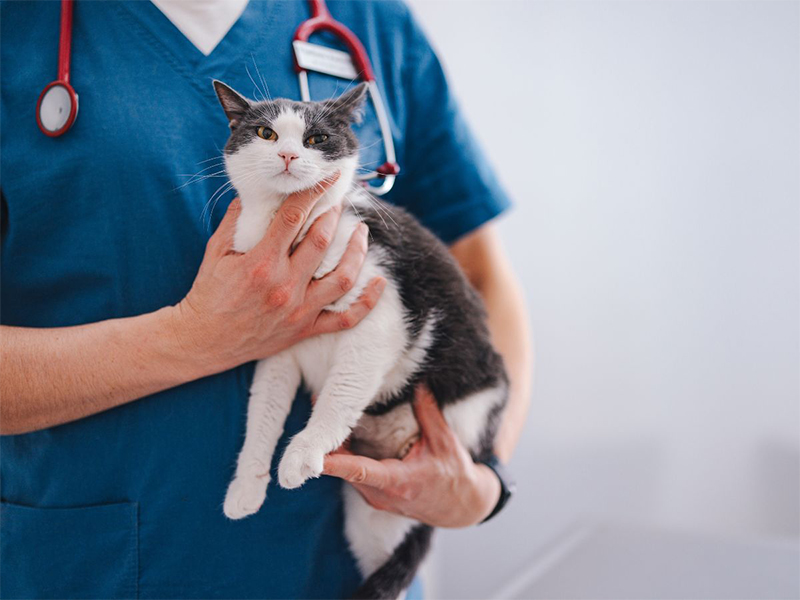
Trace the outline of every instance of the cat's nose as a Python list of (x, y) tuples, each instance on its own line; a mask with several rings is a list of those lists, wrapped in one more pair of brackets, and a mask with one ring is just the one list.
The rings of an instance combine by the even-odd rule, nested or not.
[(286, 168), (288, 168), (292, 160), (299, 158), (296, 154), (289, 152), (284, 151), (277, 154), (284, 160)]

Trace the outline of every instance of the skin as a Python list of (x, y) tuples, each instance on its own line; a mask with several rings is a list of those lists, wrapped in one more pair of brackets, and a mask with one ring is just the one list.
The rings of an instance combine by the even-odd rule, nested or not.
[[(449, 428), (435, 401), (426, 389), (420, 387), (413, 407), (422, 432), (421, 439), (402, 460), (391, 459), (379, 461), (352, 454), (344, 447), (325, 458), (324, 473), (350, 481), (373, 507), (410, 517), (436, 527), (464, 527), (479, 523), (491, 513), (500, 496), (500, 484), (494, 473), (486, 466), (473, 463), (467, 451)], [(520, 436), (528, 410), (531, 387), (532, 350), (523, 296), (515, 276), (502, 249), (497, 233), (492, 225), (486, 225), (455, 243), (450, 250), (483, 298), (489, 315), (489, 325), (495, 347), (503, 355), (510, 380), (510, 396), (495, 443), (495, 453), (502, 462), (508, 462)]]
[[(0, 434), (26, 433), (79, 419), (157, 392), (276, 353), (309, 336), (338, 331), (356, 325), (377, 302), (386, 282), (380, 278), (372, 281), (360, 299), (346, 313), (334, 314), (321, 310), (351, 288), (366, 254), (366, 231), (356, 232), (339, 266), (322, 280), (310, 281), (329, 244), (340, 214), (334, 210), (319, 219), (293, 254), (289, 252), (292, 243), (320, 193), (305, 191), (294, 194), (284, 203), (261, 243), (244, 255), (231, 250), (235, 222), (241, 208), (235, 200), (209, 243), (193, 287), (181, 303), (149, 314), (73, 327), (48, 329), (1, 327)], [(414, 407), (422, 429), (422, 438), (402, 461), (376, 461), (351, 455), (344, 449), (326, 458), (325, 473), (351, 481), (372, 505), (440, 527), (461, 527), (478, 523), (490, 513), (500, 494), (499, 482), (489, 468), (475, 464), (447, 426), (434, 400), (422, 389)], [(522, 295), (492, 226), (488, 224), (455, 244), (450, 249), (486, 302), (494, 343), (505, 359), (511, 382), (510, 397), (495, 449), (501, 460), (508, 461), (522, 430), (528, 405), (532, 358)]]
[(323, 189), (301, 191), (287, 198), (261, 242), (245, 255), (231, 250), (235, 223), (240, 210), (239, 201), (232, 202), (220, 226), (208, 242), (204, 258), (189, 294), (178, 304), (136, 317), (110, 320), (74, 327), (45, 329), (0, 326), (0, 359), (3, 375), (0, 379), (0, 434), (20, 434), (58, 425), (106, 410), (156, 392), (272, 355), (310, 336), (338, 331), (354, 326), (375, 306), (386, 281), (375, 278), (346, 313), (329, 313), (322, 310), (352, 287), (366, 255), (366, 229), (355, 232), (338, 267), (318, 282), (310, 279), (322, 260), (338, 223), (339, 211), (332, 211), (317, 220), (294, 252), (289, 249)]

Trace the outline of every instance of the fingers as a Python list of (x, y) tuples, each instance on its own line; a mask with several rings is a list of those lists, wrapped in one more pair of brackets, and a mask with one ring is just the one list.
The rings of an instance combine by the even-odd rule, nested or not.
[(315, 335), (327, 333), (332, 333), (351, 328), (358, 324), (376, 305), (386, 285), (386, 280), (381, 277), (376, 277), (368, 284), (357, 301), (350, 305), (347, 311), (340, 313), (329, 311), (323, 311), (318, 317), (314, 325), (311, 335)]
[(419, 385), (416, 390), (413, 408), (421, 428), (422, 434), (434, 452), (447, 452), (452, 445), (453, 435), (433, 395), (425, 385)]
[(341, 206), (335, 206), (318, 218), (313, 224), (306, 235), (292, 255), (292, 263), (298, 267), (309, 280), (321, 263), (334, 236), (341, 212)]
[(234, 235), (236, 222), (241, 211), (241, 204), (238, 196), (230, 203), (222, 220), (214, 233), (209, 240), (207, 248), (217, 256), (222, 256), (232, 249)]
[(368, 228), (365, 224), (360, 223), (352, 234), (347, 247), (337, 267), (321, 279), (312, 283), (310, 295), (319, 306), (325, 306), (336, 301), (351, 289), (355, 283), (366, 256)]
[(338, 172), (332, 177), (324, 180), (316, 186), (290, 194), (282, 203), (263, 238), (250, 252), (255, 256), (277, 252), (288, 253), (290, 247), (305, 223), (313, 207), (319, 199), (335, 182), (339, 176)]
[(366, 457), (350, 454), (348, 450), (327, 455), (324, 460), (323, 474), (341, 478), (351, 483), (364, 485), (379, 489), (388, 487), (395, 481), (391, 471), (383, 462), (374, 460)]

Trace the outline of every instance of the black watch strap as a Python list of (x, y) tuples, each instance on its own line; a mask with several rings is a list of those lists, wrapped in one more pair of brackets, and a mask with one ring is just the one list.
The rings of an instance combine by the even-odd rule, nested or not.
[(481, 523), (487, 522), (499, 513), (506, 505), (516, 489), (516, 483), (506, 468), (494, 454), (487, 460), (477, 462), (485, 465), (491, 469), (497, 476), (501, 486), (501, 492), (497, 503), (492, 511)]

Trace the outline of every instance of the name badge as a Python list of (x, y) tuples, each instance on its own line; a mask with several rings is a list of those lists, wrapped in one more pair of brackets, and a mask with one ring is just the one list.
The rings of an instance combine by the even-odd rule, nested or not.
[(358, 75), (350, 55), (345, 52), (307, 42), (297, 40), (292, 43), (298, 65), (304, 69), (350, 80), (356, 79)]

